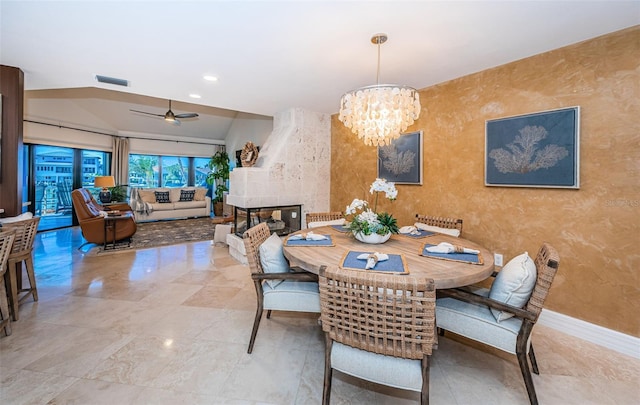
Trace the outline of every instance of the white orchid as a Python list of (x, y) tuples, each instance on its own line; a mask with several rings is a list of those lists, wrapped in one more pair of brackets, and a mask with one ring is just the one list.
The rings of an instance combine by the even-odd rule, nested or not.
[(390, 215), (386, 213), (377, 214), (377, 201), (379, 192), (384, 192), (386, 198), (392, 201), (396, 199), (398, 193), (394, 183), (388, 182), (384, 179), (377, 178), (372, 184), (370, 188), (370, 193), (375, 195), (375, 203), (373, 211), (369, 208), (369, 204), (366, 200), (354, 199), (346, 209), (346, 214), (354, 216), (349, 228), (355, 233), (357, 232), (366, 235), (374, 233), (383, 235), (390, 232), (397, 233), (397, 224), (395, 219)]
[(377, 178), (372, 184), (370, 188), (370, 193), (372, 194), (375, 192), (385, 192), (385, 197), (393, 201), (396, 199), (398, 191), (397, 190), (394, 183), (388, 182), (384, 179)]
[(355, 214), (356, 212), (364, 210), (368, 205), (367, 201), (358, 199), (354, 199), (349, 206), (346, 207), (346, 211), (345, 211), (347, 215)]

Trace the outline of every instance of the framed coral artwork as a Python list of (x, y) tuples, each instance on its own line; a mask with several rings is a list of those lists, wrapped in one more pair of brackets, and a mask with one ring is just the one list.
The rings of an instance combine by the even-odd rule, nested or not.
[(485, 186), (557, 188), (579, 188), (579, 107), (566, 108), (486, 121), (485, 162)]
[(383, 178), (390, 182), (398, 184), (411, 184), (422, 185), (422, 179), (423, 152), (422, 143), (422, 131), (418, 131), (401, 135), (400, 137), (392, 141), (389, 145), (378, 147), (378, 178)]

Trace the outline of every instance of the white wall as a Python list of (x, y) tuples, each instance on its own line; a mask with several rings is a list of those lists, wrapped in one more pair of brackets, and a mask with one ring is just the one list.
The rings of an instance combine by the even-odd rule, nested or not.
[(235, 151), (243, 148), (246, 143), (250, 141), (258, 146), (262, 146), (273, 130), (273, 118), (267, 117), (262, 117), (243, 113), (239, 113), (234, 120), (232, 125), (227, 134), (225, 143), (227, 152), (232, 160), (235, 161)]

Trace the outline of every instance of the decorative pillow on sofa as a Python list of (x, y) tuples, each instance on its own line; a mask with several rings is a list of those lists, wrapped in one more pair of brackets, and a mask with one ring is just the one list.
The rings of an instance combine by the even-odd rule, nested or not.
[[(289, 264), (283, 253), (283, 245), (279, 236), (274, 233), (260, 245), (259, 252), (260, 260), (264, 273), (285, 273), (290, 271)], [(267, 280), (267, 282), (273, 289), (285, 280)]]
[[(527, 252), (524, 253), (511, 259), (502, 269), (496, 277), (489, 292), (489, 298), (520, 308), (522, 308), (528, 301), (536, 282), (537, 274), (535, 263), (529, 256)], [(491, 309), (491, 311), (498, 322), (511, 318), (513, 315), (507, 312)]]
[(180, 190), (180, 196), (179, 200), (180, 202), (187, 201), (193, 201), (195, 196), (196, 190)]
[(170, 203), (169, 195), (169, 191), (165, 191), (161, 192), (160, 191), (156, 191), (154, 192), (157, 203)]
[(206, 194), (207, 190), (204, 188), (196, 188), (195, 190), (194, 201), (204, 201), (205, 199)]
[(149, 203), (152, 204), (158, 202), (156, 201), (155, 192), (152, 190), (146, 190), (140, 189), (139, 188), (138, 193), (143, 202)]

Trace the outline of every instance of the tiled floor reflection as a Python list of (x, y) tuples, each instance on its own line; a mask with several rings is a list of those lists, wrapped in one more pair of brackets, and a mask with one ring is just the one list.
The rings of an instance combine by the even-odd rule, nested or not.
[[(77, 228), (38, 234), (35, 261), (40, 302), (27, 301), (20, 309), (20, 320), (12, 324), (13, 335), (0, 338), (0, 404), (319, 404), (321, 399), (324, 355), (322, 337), (316, 316), (275, 312), (271, 319), (262, 321), (253, 354), (246, 354), (255, 308), (255, 294), (245, 266), (230, 258), (226, 248), (202, 242), (97, 257), (84, 254), (76, 248), (83, 242)], [(538, 325), (533, 338), (541, 374), (533, 377), (541, 404), (640, 404), (640, 361)], [(472, 345), (460, 339), (442, 338), (432, 358), (430, 404), (528, 404), (528, 399), (515, 357)], [(418, 395), (352, 379), (335, 372), (332, 404), (418, 404)]]

